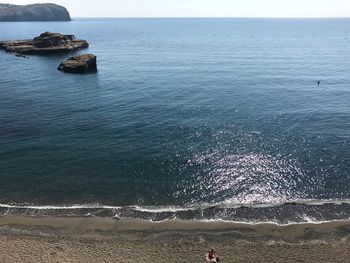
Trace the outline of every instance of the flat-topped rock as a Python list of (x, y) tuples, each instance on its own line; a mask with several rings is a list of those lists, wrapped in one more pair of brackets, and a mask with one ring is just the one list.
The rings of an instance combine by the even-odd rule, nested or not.
[(59, 65), (58, 70), (68, 73), (83, 74), (91, 72), (96, 72), (97, 70), (97, 63), (96, 56), (92, 54), (83, 54), (85, 55), (75, 56), (70, 58), (64, 62), (63, 62)]
[(58, 33), (46, 32), (31, 40), (0, 41), (0, 49), (6, 50), (8, 52), (13, 52), (23, 54), (49, 54), (70, 52), (73, 51), (89, 47), (88, 41), (84, 40), (77, 40), (74, 35), (65, 35)]

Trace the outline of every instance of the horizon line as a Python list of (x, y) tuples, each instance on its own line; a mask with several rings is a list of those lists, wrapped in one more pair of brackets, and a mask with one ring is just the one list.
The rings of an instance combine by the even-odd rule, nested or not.
[(107, 17), (91, 16), (72, 16), (72, 18), (88, 18), (95, 19), (93, 18), (102, 19), (109, 19), (113, 18), (128, 19), (138, 19), (136, 18), (145, 19), (165, 19), (176, 18), (197, 19), (221, 19), (219, 18), (226, 19), (350, 19), (350, 16), (346, 17), (254, 17), (244, 16), (240, 17), (238, 16), (232, 17), (216, 16), (218, 17), (212, 16), (202, 16), (204, 17), (198, 16), (153, 16), (114, 16)]

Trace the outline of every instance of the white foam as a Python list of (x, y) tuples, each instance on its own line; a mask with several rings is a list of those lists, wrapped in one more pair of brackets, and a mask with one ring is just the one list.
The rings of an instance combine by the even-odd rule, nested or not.
[(131, 208), (137, 211), (143, 212), (158, 213), (173, 212), (173, 213), (177, 212), (186, 211), (193, 211), (198, 209), (198, 207), (183, 207), (177, 206), (179, 207), (173, 206), (155, 207), (145, 207), (135, 206), (131, 206), (127, 208)]
[(313, 199), (299, 199), (295, 200), (286, 200), (285, 202), (267, 203), (233, 203), (226, 201), (223, 203), (210, 203), (196, 204), (189, 206), (140, 206), (136, 205), (132, 206), (114, 206), (99, 204), (86, 204), (64, 205), (60, 206), (56, 205), (27, 205), (5, 204), (0, 204), (0, 208), (24, 209), (47, 210), (63, 210), (86, 209), (104, 209), (117, 210), (127, 208), (142, 212), (159, 213), (188, 211), (203, 210), (211, 208), (236, 209), (242, 207), (258, 208), (267, 207), (273, 207), (285, 205), (290, 205), (297, 204), (301, 205), (320, 206), (329, 204), (338, 205), (344, 205), (342, 204), (350, 205), (350, 199), (323, 199), (319, 200)]

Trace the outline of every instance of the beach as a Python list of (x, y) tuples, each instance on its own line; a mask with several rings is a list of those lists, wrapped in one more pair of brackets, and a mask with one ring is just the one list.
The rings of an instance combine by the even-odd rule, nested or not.
[[(25, 52), (59, 50), (64, 46), (69, 49), (90, 46), (76, 52), (34, 55), (0, 51), (0, 263), (25, 262), (150, 262), (154, 263), (205, 262), (205, 254), (214, 247), (223, 262), (273, 262), (348, 263), (350, 256), (350, 99), (350, 44), (349, 18), (330, 19), (262, 18), (76, 18), (69, 22), (2, 22), (0, 28), (0, 42), (11, 51), (16, 40), (26, 40), (16, 48)], [(83, 74), (67, 74), (56, 69), (62, 62), (86, 52), (90, 58), (96, 57), (98, 70)]]
[(205, 253), (213, 247), (224, 262), (346, 262), (350, 256), (350, 221), (342, 221), (319, 224), (300, 224), (281, 226), (274, 224), (244, 224), (224, 222), (205, 222), (172, 220), (156, 223), (137, 220), (116, 220), (96, 217), (66, 218), (0, 217), (0, 262), (149, 262), (205, 262)]

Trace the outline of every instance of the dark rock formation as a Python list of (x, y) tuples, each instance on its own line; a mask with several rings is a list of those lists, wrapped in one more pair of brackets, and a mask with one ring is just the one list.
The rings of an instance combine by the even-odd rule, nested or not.
[(74, 35), (64, 35), (57, 33), (46, 32), (31, 40), (4, 41), (0, 41), (0, 49), (4, 49), (8, 52), (14, 52), (24, 54), (44, 54), (61, 53), (73, 51), (80, 49), (86, 48), (90, 45), (84, 40), (77, 40)]
[(55, 4), (36, 4), (21, 6), (22, 5), (0, 4), (0, 21), (70, 21), (71, 19), (69, 13), (66, 8)]
[(85, 73), (98, 71), (97, 70), (96, 56), (91, 54), (85, 54), (78, 56), (72, 57), (67, 60), (59, 65), (58, 70), (68, 73), (84, 74)]
[(16, 53), (15, 56), (21, 58), (27, 58), (27, 56), (23, 54), (19, 53)]

